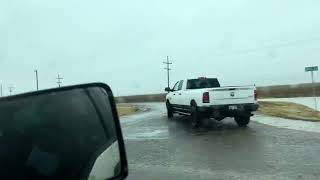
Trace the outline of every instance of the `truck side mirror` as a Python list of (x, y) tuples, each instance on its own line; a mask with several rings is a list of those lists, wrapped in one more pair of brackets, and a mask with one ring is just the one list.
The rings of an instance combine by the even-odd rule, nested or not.
[(2, 140), (0, 144), (3, 148), (0, 152), (1, 161), (6, 162), (11, 162), (9, 167), (5, 162), (0, 165), (1, 172), (0, 179), (87, 179), (91, 180), (100, 179), (125, 179), (128, 174), (128, 167), (125, 148), (118, 115), (112, 91), (108, 85), (101, 83), (88, 84), (65, 87), (39, 91), (18, 95), (0, 98), (0, 116), (1, 120), (0, 131)]
[(170, 92), (174, 91), (168, 87), (167, 88), (166, 86), (165, 91)]

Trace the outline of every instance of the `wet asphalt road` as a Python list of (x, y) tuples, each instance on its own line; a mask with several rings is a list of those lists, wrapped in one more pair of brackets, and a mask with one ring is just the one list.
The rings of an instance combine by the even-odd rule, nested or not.
[(173, 120), (166, 119), (166, 112), (163, 104), (155, 103), (144, 105), (150, 108), (150, 111), (126, 117), (121, 118), (122, 127), (125, 139), (127, 153), (129, 164), (129, 175), (127, 179), (131, 180), (150, 179), (154, 180), (161, 179), (175, 179), (179, 180), (204, 179), (316, 179), (320, 179), (320, 133), (313, 133), (279, 128), (254, 122), (251, 122), (247, 128), (239, 128), (232, 119), (226, 119), (220, 122), (208, 119), (204, 123), (199, 129), (193, 129), (190, 124), (187, 117), (176, 115)]

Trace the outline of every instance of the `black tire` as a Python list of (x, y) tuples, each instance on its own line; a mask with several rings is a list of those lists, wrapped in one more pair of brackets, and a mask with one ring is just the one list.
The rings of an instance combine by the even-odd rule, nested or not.
[(239, 127), (244, 127), (248, 125), (250, 121), (250, 116), (244, 115), (238, 116), (240, 115), (234, 117), (236, 122), (237, 123)]
[(173, 112), (170, 102), (166, 102), (167, 112), (167, 116), (169, 119), (173, 118)]
[(191, 123), (192, 127), (196, 128), (200, 126), (201, 124), (201, 116), (199, 112), (198, 113), (198, 109), (196, 105), (194, 104), (192, 105), (191, 106)]

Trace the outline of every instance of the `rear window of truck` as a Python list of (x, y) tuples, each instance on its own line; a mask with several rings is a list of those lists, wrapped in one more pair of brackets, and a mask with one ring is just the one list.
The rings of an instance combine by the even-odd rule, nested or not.
[(216, 79), (218, 78), (205, 78), (201, 79), (189, 79), (187, 82), (187, 89), (198, 89), (209, 88), (213, 88), (220, 87), (220, 84), (218, 80)]

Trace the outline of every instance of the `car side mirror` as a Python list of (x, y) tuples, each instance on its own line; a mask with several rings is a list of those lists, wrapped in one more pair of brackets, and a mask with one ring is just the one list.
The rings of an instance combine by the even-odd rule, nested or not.
[(174, 91), (168, 87), (167, 88), (166, 86), (165, 91), (170, 92)]
[(102, 179), (112, 179), (121, 180), (126, 178), (128, 174), (128, 167), (125, 148), (118, 115), (113, 94), (109, 86), (102, 83), (93, 83), (89, 84), (79, 85), (39, 91), (18, 95), (0, 98), (0, 120), (1, 147), (5, 147), (0, 152), (1, 162), (10, 162), (10, 167), (5, 163), (1, 163), (0, 168), (1, 170), (0, 179), (87, 179), (91, 180)]

